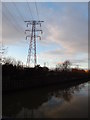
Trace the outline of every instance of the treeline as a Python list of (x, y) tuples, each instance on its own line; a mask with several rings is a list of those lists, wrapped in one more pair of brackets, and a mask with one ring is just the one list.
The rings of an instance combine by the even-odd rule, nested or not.
[(54, 70), (51, 70), (46, 67), (40, 67), (40, 65), (38, 65), (33, 68), (24, 67), (22, 62), (20, 61), (16, 61), (15, 59), (7, 58), (9, 59), (4, 59), (2, 66), (3, 73), (3, 77), (6, 77), (8, 79), (12, 78), (15, 79), (23, 78), (23, 79), (27, 78), (26, 79), (29, 77), (36, 77), (36, 76), (38, 77), (45, 76), (43, 77), (47, 76), (51, 76), (49, 77), (53, 76), (57, 76), (60, 75), (60, 77), (64, 77), (68, 76), (66, 77), (73, 76), (79, 76), (77, 77), (82, 76), (88, 75), (90, 74), (90, 70), (87, 70), (87, 73), (84, 69), (72, 68), (71, 69), (71, 64), (69, 60), (68, 62), (68, 60), (61, 64), (58, 64)]
[(51, 76), (49, 77), (53, 76), (57, 76), (59, 75), (61, 77), (65, 77), (76, 76), (80, 77), (78, 76), (82, 76), (89, 75), (90, 74), (90, 70), (85, 71), (84, 69), (75, 68), (71, 68), (71, 62), (67, 60), (61, 64), (56, 65), (56, 68), (52, 70), (51, 70), (47, 67), (42, 67), (39, 65), (35, 66), (34, 68), (24, 67), (22, 62), (20, 61), (16, 61), (15, 59), (7, 58), (9, 59), (4, 59), (2, 66), (3, 75), (4, 79), (6, 77), (8, 79), (12, 78), (15, 79), (19, 79), (21, 78), (25, 79), (25, 78), (27, 79), (29, 77), (34, 77)]
[(17, 61), (16, 61), (12, 59), (8, 58), (10, 59), (5, 59), (3, 63), (2, 64), (2, 76), (3, 82), (2, 80), (3, 86), (3, 90), (18, 88), (18, 89), (20, 88), (24, 88), (36, 86), (53, 84), (58, 83), (64, 83), (70, 81), (84, 80), (89, 78), (90, 76), (90, 70), (87, 71), (87, 72), (84, 70), (83, 69), (71, 68), (71, 64), (68, 60), (61, 64), (58, 64), (54, 70), (51, 70), (46, 67), (42, 67), (39, 65), (38, 65), (33, 68), (24, 67), (22, 63), (23, 62)]

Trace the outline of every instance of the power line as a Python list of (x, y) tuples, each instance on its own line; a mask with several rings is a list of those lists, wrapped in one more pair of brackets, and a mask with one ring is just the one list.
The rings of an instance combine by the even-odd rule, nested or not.
[(33, 19), (32, 11), (31, 10), (30, 6), (28, 2), (28, 0), (26, 0), (27, 5), (29, 9), (32, 19)]
[(35, 5), (37, 13), (38, 19), (39, 21), (39, 14), (37, 5), (36, 0), (35, 1)]
[(4, 14), (4, 15), (9, 22), (11, 25), (12, 23), (13, 28), (15, 28), (18, 33), (19, 31), (19, 29), (15, 26), (17, 25), (13, 24), (12, 20), (10, 23), (10, 19)]
[(23, 20), (24, 22), (24, 17), (22, 15), (20, 11), (15, 3), (16, 2), (12, 2), (18, 12), (18, 13)]
[[(6, 18), (5, 19), (6, 20), (6, 23), (8, 21), (9, 24), (10, 24), (10, 26), (12, 26), (13, 29), (16, 29), (17, 33), (21, 33), (21, 29), (22, 29), (21, 25), (17, 21), (11, 12), (10, 12), (9, 8), (6, 5), (5, 3), (3, 3), (4, 6), (3, 7), (6, 8), (6, 10), (2, 10), (3, 14)], [(7, 13), (8, 12), (8, 14)], [(10, 15), (10, 17), (9, 16)], [(9, 14), (9, 15), (8, 14)], [(12, 18), (12, 19), (11, 18)], [(19, 34), (18, 34), (19, 35)]]
[[(11, 17), (11, 19), (12, 17), (14, 21), (15, 20), (13, 16), (6, 5), (4, 4), (6, 3), (3, 4), (7, 11)], [(12, 21), (12, 25), (15, 27), (13, 28), (16, 28), (17, 32), (19, 30), (15, 24), (14, 25)], [(4, 14), (7, 19), (8, 17)], [(9, 20), (10, 24), (11, 24), (10, 20), (12, 19)], [(16, 21), (16, 23), (17, 23), (17, 22)]]

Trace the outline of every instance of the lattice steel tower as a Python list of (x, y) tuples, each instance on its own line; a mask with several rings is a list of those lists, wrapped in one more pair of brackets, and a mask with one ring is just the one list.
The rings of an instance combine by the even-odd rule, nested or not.
[(36, 64), (37, 66), (37, 61), (36, 48), (36, 40), (38, 36), (41, 41), (41, 36), (39, 35), (38, 34), (39, 31), (42, 35), (43, 31), (42, 30), (37, 28), (37, 26), (38, 24), (41, 28), (41, 23), (45, 21), (37, 21), (33, 20), (31, 21), (25, 21), (26, 25), (27, 23), (27, 28), (30, 24), (30, 29), (29, 27), (26, 31), (25, 29), (25, 33), (26, 35), (28, 31), (28, 35), (26, 37), (27, 40), (29, 38), (30, 41), (29, 46), (27, 60), (26, 64), (29, 68), (31, 65), (31, 63), (33, 63), (35, 68)]

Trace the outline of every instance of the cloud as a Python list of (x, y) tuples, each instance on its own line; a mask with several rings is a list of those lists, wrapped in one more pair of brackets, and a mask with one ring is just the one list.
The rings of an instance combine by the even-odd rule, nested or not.
[[(44, 20), (45, 18), (44, 33), (44, 38), (45, 42), (51, 43), (52, 42), (56, 42), (57, 44), (59, 43), (64, 45), (66, 43), (68, 46), (76, 44), (74, 45), (77, 45), (82, 43), (86, 43), (87, 45), (87, 39), (88, 23), (87, 25), (88, 19), (83, 15), (83, 11), (82, 9), (77, 10), (76, 8), (73, 8), (71, 3), (66, 3), (65, 2), (64, 10), (60, 11), (53, 10), (55, 9), (53, 7), (53, 9), (45, 7), (43, 9), (44, 4), (40, 4), (42, 5), (42, 7), (38, 9), (42, 10), (41, 15)], [(19, 34), (14, 31), (12, 31), (12, 29), (14, 25), (12, 27), (12, 22), (7, 23), (4, 15), (3, 21), (4, 19), (3, 23), (4, 35), (4, 37), (6, 32), (8, 36), (6, 37), (10, 37), (11, 36), (7, 33), (10, 32), (10, 30), (13, 34), (15, 32), (16, 37)], [(17, 24), (17, 29), (19, 28), (18, 23), (20, 26), (20, 22), (22, 23), (19, 18), (15, 18), (16, 26)], [(8, 15), (8, 19), (11, 19), (10, 16), (11, 15)], [(7, 15), (8, 12), (9, 11), (5, 11)], [(44, 14), (45, 17), (43, 17), (43, 12)], [(20, 31), (21, 27), (19, 30), (19, 32), (23, 30), (21, 30)], [(13, 5), (12, 4), (10, 5), (9, 6), (9, 7)], [(15, 10), (13, 11), (16, 11), (16, 15), (17, 13), (17, 11)], [(81, 6), (83, 6), (82, 4), (81, 2)], [(13, 14), (13, 12), (10, 13)], [(18, 3), (17, 5), (19, 6)], [(24, 26), (23, 24), (22, 27)], [(6, 7), (8, 7), (7, 5)], [(48, 12), (48, 16), (47, 14)], [(9, 31), (8, 30), (9, 27)], [(70, 5), (71, 4), (71, 7)], [(17, 19), (19, 20), (16, 20)]]
[[(38, 57), (42, 60), (40, 61), (48, 61), (48, 58), (50, 58), (50, 61), (54, 62), (54, 60), (58, 62), (60, 62), (59, 59), (60, 57), (61, 61), (67, 58), (68, 59), (73, 59), (76, 57), (76, 59), (80, 59), (76, 56), (81, 55), (84, 56), (85, 53), (87, 57), (88, 49), (88, 15), (87, 17), (88, 11), (88, 3), (51, 3), (47, 2), (49, 3), (37, 3), (39, 12), (39, 16), (42, 20), (46, 21), (42, 24), (42, 28), (44, 32), (43, 37), (42, 35), (42, 40), (38, 42), (40, 46), (39, 47), (43, 46), (45, 49), (45, 47), (49, 48), (45, 51), (39, 51)], [(25, 28), (25, 24), (21, 19), (15, 8), (12, 4), (8, 3), (10, 4), (6, 4), (6, 6), (3, 10), (3, 40), (6, 45), (19, 44), (24, 42), (25, 38), (24, 32)], [(26, 11), (26, 3), (18, 3), (20, 4), (15, 4), (19, 7), (17, 8), (21, 8), (20, 13), (28, 19), (29, 19), (29, 13), (28, 8)], [(35, 17), (36, 19), (36, 15), (34, 3), (30, 3), (31, 10)], [(53, 49), (52, 49), (46, 46), (51, 46), (52, 44)], [(8, 10), (5, 8), (8, 7)], [(14, 11), (13, 8), (13, 6), (14, 7)]]
[(18, 16), (18, 15), (15, 11), (17, 10), (12, 7), (14, 5), (11, 3), (3, 3), (2, 6), (2, 39), (4, 44), (8, 46), (8, 45), (17, 44), (18, 44), (20, 41), (21, 43), (24, 38), (24, 34), (23, 25), (21, 20)]
[[(61, 11), (57, 12), (53, 10), (54, 11), (48, 11), (48, 14), (52, 12), (52, 15), (50, 15), (54, 17), (48, 18), (47, 31), (45, 27), (44, 30), (47, 34), (45, 35), (43, 41), (41, 41), (46, 43), (44, 44), (51, 44), (51, 43), (59, 45), (57, 46), (63, 49), (55, 49), (51, 51), (50, 50), (46, 53), (43, 53), (43, 58), (44, 56), (44, 55), (55, 60), (59, 58), (60, 58), (62, 62), (63, 59), (71, 59), (73, 61), (75, 59), (77, 59), (76, 62), (78, 61), (78, 63), (82, 63), (83, 60), (83, 63), (88, 63), (88, 19), (87, 15), (88, 11), (88, 5), (86, 3), (84, 4), (81, 3), (77, 8), (78, 2), (76, 6), (74, 5), (72, 8), (72, 3), (68, 3), (68, 4), (65, 3), (64, 9)], [(83, 55), (84, 57), (84, 53), (86, 55), (85, 57), (81, 59), (81, 58), (77, 57)], [(52, 18), (52, 20), (50, 20), (51, 18)], [(80, 10), (79, 8), (80, 6)]]
[[(45, 43), (46, 41), (48, 45), (49, 44), (52, 42), (56, 43), (60, 45), (64, 48), (65, 48), (69, 51), (78, 52), (87, 52), (88, 48), (88, 20), (85, 16), (84, 14), (83, 16), (83, 11), (82, 9), (77, 10), (76, 8), (72, 8), (72, 5), (71, 7), (67, 5), (67, 6), (62, 12), (63, 12), (61, 16), (60, 13), (60, 12), (54, 12), (53, 10), (52, 17), (53, 15), (53, 20), (51, 21), (49, 21), (48, 25), (47, 23), (47, 28), (48, 28), (46, 33), (47, 33), (44, 37)], [(55, 17), (58, 16), (58, 18)], [(81, 5), (82, 7), (82, 4)], [(49, 15), (49, 12), (48, 13)]]
[(49, 67), (53, 67), (51, 66), (55, 67), (57, 67), (55, 66), (59, 63), (62, 63), (67, 60), (69, 60), (72, 64), (73, 65), (77, 65), (77, 64), (86, 67), (84, 68), (88, 67), (88, 55), (86, 54), (82, 54), (84, 55), (80, 54), (82, 55), (76, 53), (76, 54), (69, 53), (66, 51), (54, 50), (56, 51), (41, 52), (43, 53), (38, 54), (38, 60), (41, 64), (42, 66), (45, 61)]

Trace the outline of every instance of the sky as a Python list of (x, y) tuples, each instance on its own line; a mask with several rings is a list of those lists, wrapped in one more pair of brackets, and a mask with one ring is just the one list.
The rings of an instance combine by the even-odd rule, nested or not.
[[(42, 23), (42, 28), (43, 32), (42, 37), (41, 35), (42, 40), (37, 39), (37, 64), (40, 64), (42, 67), (46, 61), (46, 66), (50, 68), (56, 67), (57, 63), (62, 63), (66, 60), (70, 60), (73, 66), (79, 65), (82, 68), (88, 68), (88, 3), (86, 2), (37, 2), (37, 6), (39, 15), (39, 19), (44, 21), (44, 23)], [(28, 53), (29, 44), (29, 40), (25, 40), (25, 29), (27, 29), (26, 25), (24, 21), (27, 20), (38, 20), (38, 17), (35, 5), (35, 2), (31, 2), (27, 3), (28, 0), (25, 1), (27, 2), (3, 2), (2, 5), (2, 41), (4, 46), (8, 47), (7, 52), (5, 55), (6, 56), (12, 57), (16, 59), (17, 60), (21, 60), (25, 65)], [(1, 35), (1, 31), (0, 29), (0, 33)]]

